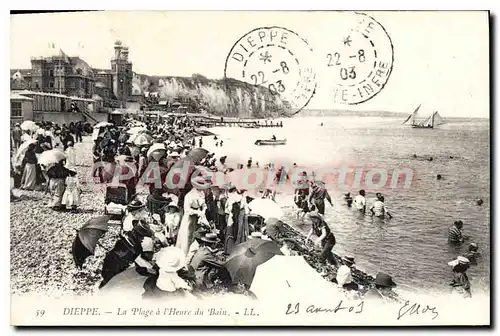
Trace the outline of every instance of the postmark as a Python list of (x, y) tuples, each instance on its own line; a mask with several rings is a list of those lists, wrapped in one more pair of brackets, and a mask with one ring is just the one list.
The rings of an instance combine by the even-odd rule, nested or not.
[(329, 51), (325, 56), (325, 64), (329, 73), (328, 77), (333, 81), (333, 99), (335, 104), (342, 104), (355, 105), (368, 101), (382, 91), (389, 79), (393, 68), (394, 58), (394, 49), (390, 36), (382, 25), (372, 17), (362, 13), (355, 13), (356, 25), (347, 34), (333, 41)]
[(273, 26), (256, 28), (242, 36), (232, 47), (226, 58), (224, 73), (224, 79), (231, 78), (259, 87), (263, 87), (270, 92), (272, 100), (283, 102), (283, 112), (290, 115), (298, 112), (306, 106), (314, 95), (317, 83), (313, 59), (313, 50), (306, 41), (293, 31), (285, 28)]

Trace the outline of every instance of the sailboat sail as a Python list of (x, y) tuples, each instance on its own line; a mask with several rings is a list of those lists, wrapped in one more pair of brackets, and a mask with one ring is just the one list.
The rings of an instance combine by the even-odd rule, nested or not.
[(421, 106), (422, 105), (419, 105), (412, 114), (411, 113), (403, 123), (403, 124), (407, 123), (411, 118), (411, 124), (415, 124), (416, 123), (417, 113)]
[(433, 126), (437, 126), (438, 125), (446, 123), (444, 121), (437, 111), (433, 114), (434, 119), (433, 124)]

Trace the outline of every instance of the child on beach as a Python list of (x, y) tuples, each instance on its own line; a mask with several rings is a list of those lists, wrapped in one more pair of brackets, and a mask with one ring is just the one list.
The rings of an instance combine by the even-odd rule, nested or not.
[(65, 181), (66, 185), (66, 188), (62, 198), (62, 204), (66, 206), (66, 209), (70, 209), (75, 211), (80, 204), (80, 199), (81, 189), (79, 184), (78, 179), (75, 174), (75, 176), (68, 176)]

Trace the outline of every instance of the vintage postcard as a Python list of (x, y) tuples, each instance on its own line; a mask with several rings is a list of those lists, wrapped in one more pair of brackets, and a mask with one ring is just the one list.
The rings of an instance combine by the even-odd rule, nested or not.
[(10, 158), (11, 324), (17, 326), (194, 325), (287, 326), (490, 326), (490, 142), (489, 11), (98, 11), (10, 15)]

